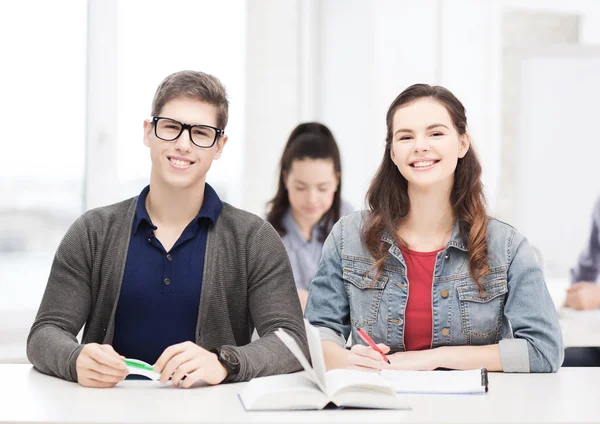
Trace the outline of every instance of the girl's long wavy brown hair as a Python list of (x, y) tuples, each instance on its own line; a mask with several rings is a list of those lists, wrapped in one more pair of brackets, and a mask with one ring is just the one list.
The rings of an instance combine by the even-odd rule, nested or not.
[[(393, 137), (393, 118), (397, 109), (422, 98), (431, 98), (437, 101), (447, 109), (452, 119), (454, 127), (461, 136), (466, 134), (467, 121), (464, 106), (450, 91), (443, 87), (424, 84), (415, 84), (404, 90), (391, 104), (386, 115), (387, 134), (384, 156), (377, 172), (370, 185), (367, 195), (367, 203), (371, 211), (363, 227), (362, 236), (363, 242), (376, 261), (375, 267), (379, 275), (383, 270), (383, 265), (389, 248), (381, 239), (385, 229), (395, 238), (398, 226), (407, 215), (410, 209), (410, 200), (408, 194), (408, 183), (391, 159), (390, 153)], [(450, 200), (455, 218), (458, 222), (461, 237), (467, 241), (470, 274), (481, 290), (480, 279), (488, 273), (486, 233), (488, 218), (481, 180), (481, 166), (472, 145), (465, 156), (458, 160)]]

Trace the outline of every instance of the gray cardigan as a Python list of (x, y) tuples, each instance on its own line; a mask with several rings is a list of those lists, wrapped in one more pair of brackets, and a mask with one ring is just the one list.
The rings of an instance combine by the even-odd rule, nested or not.
[[(284, 247), (276, 231), (267, 223), (258, 217), (224, 203), (221, 214), (208, 232), (204, 271), (195, 342), (207, 350), (223, 347), (240, 361), (239, 374), (228, 376), (227, 381), (245, 381), (258, 376), (293, 372), (301, 368), (299, 363), (273, 332), (279, 328), (285, 329), (298, 343), (308, 358), (308, 350), (301, 309), (289, 260)], [(30, 331), (27, 342), (27, 355), (32, 364), (41, 372), (77, 382), (76, 360), (85, 343), (112, 343), (114, 332), (114, 318), (122, 282), (137, 197), (116, 204), (88, 211), (75, 221), (64, 237), (55, 255), (47, 285), (37, 316)], [(82, 344), (78, 342), (76, 336), (85, 323)], [(252, 334), (255, 327), (261, 338), (251, 343)]]

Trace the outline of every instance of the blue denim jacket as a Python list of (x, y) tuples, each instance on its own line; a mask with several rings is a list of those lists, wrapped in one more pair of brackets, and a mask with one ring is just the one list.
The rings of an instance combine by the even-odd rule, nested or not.
[[(445, 249), (437, 255), (434, 271), (432, 302), (432, 315), (433, 323), (431, 347), (498, 344), (504, 372), (555, 372), (561, 367), (564, 354), (561, 332), (555, 307), (547, 289), (542, 271), (527, 240), (512, 227), (495, 219), (490, 219), (487, 230), (488, 255), (491, 273), (482, 279), (482, 293), (469, 275), (467, 249), (456, 225)], [(322, 340), (333, 340), (343, 347), (352, 330), (352, 341), (362, 342), (356, 331), (356, 327), (365, 329), (376, 342), (382, 342), (391, 347), (392, 351), (404, 351), (404, 324), (409, 282), (406, 275), (406, 266), (400, 249), (390, 234), (384, 234), (381, 239), (390, 246), (382, 275), (375, 280), (377, 270), (372, 268), (375, 261), (361, 241), (361, 231), (366, 212), (356, 212), (341, 219), (333, 228), (324, 245), (319, 267), (311, 285), (305, 314), (310, 323), (319, 327)]]

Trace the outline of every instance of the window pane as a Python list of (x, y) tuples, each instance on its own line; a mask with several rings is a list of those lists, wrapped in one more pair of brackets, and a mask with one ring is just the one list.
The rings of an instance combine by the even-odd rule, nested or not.
[(0, 361), (25, 361), (25, 340), (45, 287), (52, 259), (59, 242), (70, 225), (82, 211), (85, 140), (85, 84), (86, 2), (75, 0), (24, 0), (16, 2), (0, 2), (0, 40), (0, 55), (5, 65), (0, 68), (0, 120), (2, 153), (0, 157), (0, 292)]

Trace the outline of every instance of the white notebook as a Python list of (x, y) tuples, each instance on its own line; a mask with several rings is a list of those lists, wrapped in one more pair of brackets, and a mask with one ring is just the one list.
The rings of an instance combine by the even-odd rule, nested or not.
[(238, 395), (246, 410), (288, 410), (321, 409), (331, 402), (338, 406), (365, 408), (398, 409), (411, 409), (397, 397), (393, 384), (375, 372), (367, 372), (344, 369), (326, 370), (325, 362), (318, 330), (305, 320), (309, 349), (312, 360), (312, 367), (294, 339), (282, 329), (278, 329), (275, 333), (290, 350), (302, 365), (305, 371), (301, 373), (263, 377), (251, 380)]
[(488, 391), (488, 382), (487, 371), (484, 367), (479, 369), (447, 371), (415, 371), (393, 370), (381, 370), (380, 375), (392, 382), (397, 393), (409, 394), (413, 393), (418, 394), (482, 394)]

